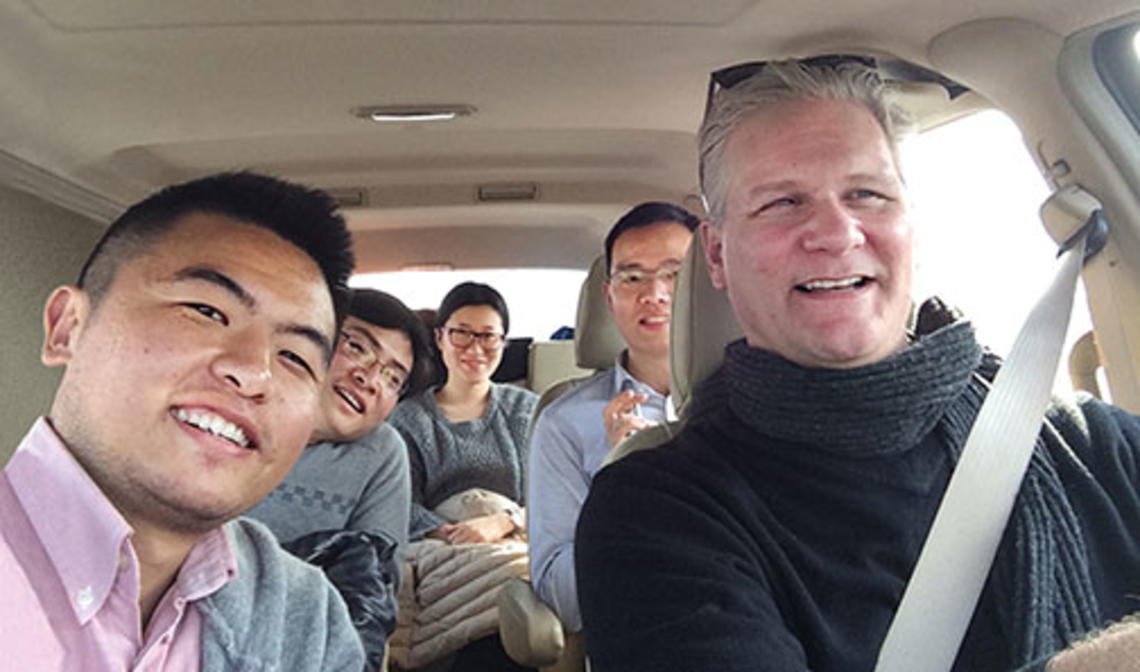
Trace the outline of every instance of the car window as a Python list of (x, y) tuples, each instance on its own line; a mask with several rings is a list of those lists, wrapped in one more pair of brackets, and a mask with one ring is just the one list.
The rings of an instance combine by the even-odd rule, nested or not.
[[(1050, 190), (1030, 156), (1014, 123), (998, 111), (983, 111), (914, 136), (902, 146), (903, 169), (913, 201), (916, 226), (916, 261), (915, 296), (919, 299), (936, 294), (962, 309), (974, 322), (981, 342), (1003, 356), (1008, 353), (1027, 314), (1050, 282), (1054, 271), (1056, 246), (1041, 224), (1038, 211)], [(1092, 327), (1082, 284), (1078, 290), (1064, 353), (1068, 353), (1075, 341)], [(1064, 361), (1059, 368), (1056, 386), (1061, 391), (1072, 390)]]
[(357, 275), (350, 282), (351, 286), (375, 288), (395, 295), (413, 309), (437, 308), (444, 295), (453, 287), (463, 281), (473, 281), (489, 284), (502, 294), (510, 312), (510, 337), (531, 337), (537, 340), (547, 340), (559, 327), (575, 325), (579, 289), (587, 273), (583, 270), (553, 269), (484, 269), (480, 270), (417, 271), (403, 271)]

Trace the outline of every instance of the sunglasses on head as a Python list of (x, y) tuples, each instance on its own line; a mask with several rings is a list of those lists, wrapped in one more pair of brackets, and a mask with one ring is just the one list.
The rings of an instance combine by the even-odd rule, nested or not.
[[(970, 89), (932, 70), (898, 59), (885, 60), (863, 55), (841, 54), (827, 54), (792, 60), (805, 67), (823, 69), (837, 69), (848, 64), (874, 70), (884, 82), (910, 82), (933, 83), (943, 87), (951, 101)], [(775, 61), (765, 60), (745, 62), (718, 69), (710, 74), (703, 118), (708, 117), (717, 90), (728, 90), (762, 71)]]
[[(932, 70), (901, 60), (883, 60), (870, 56), (846, 54), (826, 54), (793, 60), (803, 66), (810, 68), (823, 68), (836, 69), (845, 65), (855, 65), (875, 70), (884, 81), (919, 82), (935, 83), (945, 88), (951, 100), (968, 91), (968, 88)], [(709, 80), (705, 111), (707, 115), (717, 89), (730, 89), (761, 71), (774, 61), (769, 60), (745, 62), (725, 67), (712, 72)]]

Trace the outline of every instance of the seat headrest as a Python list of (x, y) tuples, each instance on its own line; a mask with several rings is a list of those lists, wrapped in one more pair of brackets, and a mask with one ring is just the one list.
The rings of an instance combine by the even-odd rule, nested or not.
[(714, 288), (709, 277), (700, 234), (694, 236), (678, 277), (674, 295), (670, 328), (670, 371), (672, 400), (679, 418), (686, 418), (694, 389), (721, 366), (725, 345), (744, 336), (725, 293)]
[(592, 264), (580, 291), (578, 305), (577, 319), (574, 338), (576, 363), (580, 368), (600, 370), (612, 366), (617, 357), (626, 347), (623, 339), (614, 322), (606, 302), (603, 290), (607, 275), (606, 258), (601, 254)]

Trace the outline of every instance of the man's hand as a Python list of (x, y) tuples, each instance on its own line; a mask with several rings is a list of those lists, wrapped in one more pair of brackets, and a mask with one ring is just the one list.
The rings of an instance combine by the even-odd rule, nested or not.
[(648, 400), (648, 396), (631, 390), (623, 390), (606, 405), (602, 412), (605, 429), (608, 441), (611, 448), (615, 447), (623, 440), (637, 431), (654, 425), (636, 412), (638, 405)]
[(1046, 672), (1088, 672), (1104, 670), (1119, 672), (1140, 670), (1140, 619), (1134, 614), (1110, 626), (1106, 630), (1075, 644), (1052, 659), (1046, 667)]
[(443, 525), (429, 533), (430, 537), (441, 539), (452, 545), (463, 543), (487, 543), (500, 541), (510, 534), (515, 530), (515, 526), (506, 512), (500, 512), (470, 519), (459, 523)]

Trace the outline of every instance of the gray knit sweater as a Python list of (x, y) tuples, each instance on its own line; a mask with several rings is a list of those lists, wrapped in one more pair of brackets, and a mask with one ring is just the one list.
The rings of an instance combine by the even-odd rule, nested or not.
[(359, 672), (365, 664), (363, 649), (343, 601), (320, 570), (294, 557), (279, 547), (273, 535), (258, 522), (240, 518), (225, 525), (238, 566), (237, 576), (217, 592), (195, 604), (202, 614), (201, 669), (252, 672), (276, 672), (284, 670), (303, 672)]
[(380, 533), (402, 546), (407, 542), (410, 491), (406, 449), (399, 433), (387, 424), (382, 424), (356, 441), (339, 443), (321, 442), (307, 446), (284, 481), (246, 515), (261, 521), (284, 543), (316, 531), (348, 529)]
[(428, 532), (448, 522), (430, 510), (451, 495), (476, 487), (496, 492), (524, 505), (525, 492), (524, 469), (527, 462), (526, 441), (538, 397), (533, 392), (515, 386), (492, 384), (489, 404), (482, 418), (455, 423), (448, 420), (435, 402), (433, 389), (400, 403), (389, 418), (389, 423), (399, 431), (407, 445), (412, 484), (411, 539), (420, 539)]

